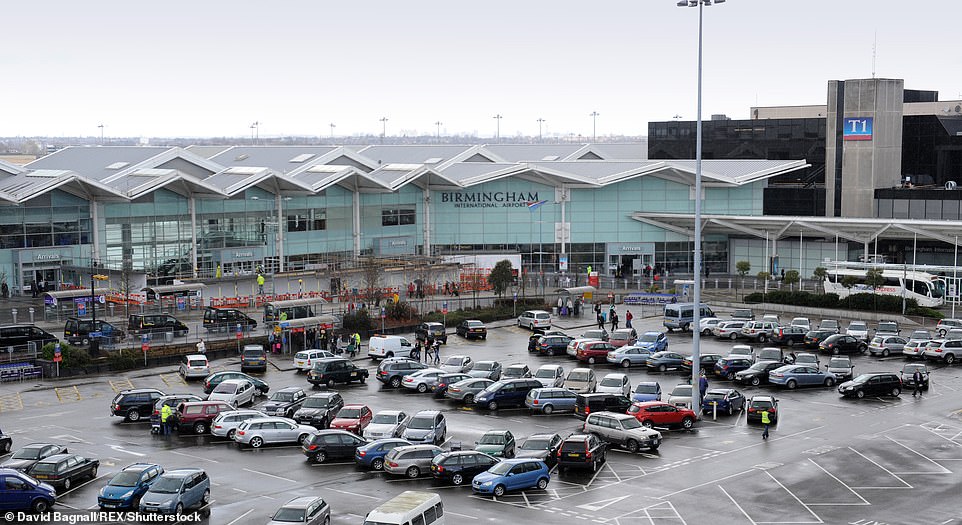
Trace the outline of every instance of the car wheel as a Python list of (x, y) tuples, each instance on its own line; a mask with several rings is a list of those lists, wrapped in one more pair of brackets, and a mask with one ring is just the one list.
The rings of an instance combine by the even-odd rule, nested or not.
[(72, 486), (72, 482), (70, 478), (66, 477), (63, 483), (63, 487), (65, 491), (69, 490)]
[(547, 478), (540, 478), (537, 483), (537, 488), (541, 490), (545, 490), (547, 488), (549, 481)]
[(378, 471), (383, 470), (384, 462), (383, 458), (377, 458), (372, 461), (371, 465), (372, 469)]
[(236, 429), (232, 429), (228, 431), (227, 436), (228, 439), (233, 440), (235, 436), (236, 432)]
[(702, 331), (702, 335), (707, 337), (707, 336), (711, 335), (711, 331), (710, 329), (706, 329)]
[(207, 428), (207, 427), (206, 423), (202, 422), (198, 422), (194, 424), (193, 429), (196, 434), (202, 434), (206, 432)]
[(548, 350), (548, 356), (553, 357), (556, 355), (555, 350), (552, 348)]
[[(682, 421), (682, 428), (683, 428), (687, 430), (692, 428), (694, 423), (694, 421), (692, 417), (686, 416)], [(729, 410), (729, 415), (731, 415), (732, 409), (730, 405)]]
[(955, 360), (955, 356), (952, 354), (947, 354), (944, 359), (944, 360), (947, 365), (951, 365), (953, 364)]
[(662, 364), (658, 366), (658, 371), (662, 373), (666, 372), (667, 370), (667, 366), (664, 364)]
[(506, 490), (504, 486), (499, 484), (494, 489), (493, 493), (495, 497), (500, 497), (504, 496)]
[(393, 352), (389, 352), (386, 354), (386, 358), (389, 359), (394, 357), (394, 353)]
[(865, 394), (863, 390), (857, 390), (855, 394), (856, 398), (861, 399), (865, 397)]
[(390, 380), (390, 383), (391, 387), (395, 388), (399, 388), (401, 385), (401, 378), (399, 377), (395, 377)]
[(587, 359), (587, 363), (592, 365), (595, 364), (595, 357), (592, 356)]
[(128, 421), (135, 422), (139, 421), (141, 417), (139, 410), (135, 409), (130, 409), (127, 413), (126, 418)]
[(642, 425), (647, 428), (651, 429), (654, 426), (652, 421), (650, 420), (644, 420), (646, 421), (642, 421)]
[(733, 381), (735, 376), (735, 373), (733, 372), (729, 372), (726, 377), (727, 377), (728, 380)]
[(629, 439), (626, 443), (625, 448), (631, 453), (637, 453), (640, 447), (639, 448), (639, 443), (633, 439)]
[(205, 506), (209, 504), (210, 500), (210, 491), (206, 489), (202, 497), (202, 506)]
[(553, 411), (553, 406), (549, 404), (548, 405), (544, 405), (542, 408), (542, 412), (547, 415), (550, 415)]
[(463, 398), (464, 405), (465, 404), (473, 404), (474, 400), (474, 395), (472, 394), (466, 394)]
[(177, 516), (179, 516), (183, 515), (183, 513), (184, 507), (182, 503), (178, 503), (175, 508), (175, 512), (173, 513)]
[(864, 344), (860, 344), (858, 347), (858, 349), (859, 353), (863, 354), (867, 351), (868, 347), (868, 346)]
[(737, 335), (736, 333), (732, 333), (729, 335), (729, 339), (733, 341), (737, 339)]
[(790, 390), (794, 390), (797, 386), (797, 382), (794, 380), (790, 380), (786, 383), (786, 387)]
[(420, 383), (417, 387), (417, 391), (420, 393), (425, 393), (427, 390), (427, 385), (424, 383)]
[(420, 476), (420, 471), (419, 467), (415, 466), (410, 466), (406, 471), (406, 476), (409, 478), (416, 478)]
[(50, 504), (46, 499), (39, 498), (34, 500), (31, 507), (34, 513), (41, 514), (46, 513), (50, 508)]
[(835, 382), (833, 378), (829, 377), (830, 378), (826, 378), (824, 384), (827, 387), (831, 387), (833, 386)]
[[(323, 463), (327, 460), (327, 456), (325, 451), (319, 451), (314, 457), (315, 462), (319, 463)], [(383, 462), (382, 465), (383, 467)]]
[(759, 377), (756, 376), (751, 379), (751, 385), (754, 386), (759, 386), (761, 382)]
[(11, 448), (11, 443), (9, 442), (4, 442), (0, 447), (0, 453), (4, 453), (4, 454), (9, 452)]
[(759, 335), (758, 340), (759, 343), (765, 343), (767, 340), (767, 335), (763, 333)]
[(464, 481), (463, 475), (459, 473), (455, 473), (452, 477), (452, 483), (457, 486), (463, 485)]
[(91, 470), (89, 475), (90, 479), (96, 479), (98, 470), (97, 466), (94, 466)]
[(787, 346), (792, 347), (794, 347), (795, 343), (796, 342), (792, 339), (789, 339), (787, 342)]
[(900, 395), (901, 391), (902, 390), (898, 387), (896, 387), (892, 389), (891, 393), (892, 397), (897, 397)]
[(324, 525), (330, 525), (330, 518), (331, 517), (327, 516), (324, 521), (323, 524)]
[(253, 448), (260, 448), (263, 444), (263, 440), (260, 436), (256, 436), (250, 439), (249, 445)]
[(490, 401), (487, 406), (489, 410), (497, 410), (498, 406), (497, 402), (495, 401)]
[(888, 348), (883, 348), (881, 353), (882, 357), (888, 357), (890, 354), (890, 352)]
[(309, 436), (308, 434), (303, 434), (299, 436), (297, 442), (302, 445), (306, 442)]

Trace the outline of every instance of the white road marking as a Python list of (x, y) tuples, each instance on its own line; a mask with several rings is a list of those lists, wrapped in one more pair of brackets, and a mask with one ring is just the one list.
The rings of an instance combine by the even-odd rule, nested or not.
[(176, 451), (171, 451), (172, 454), (178, 455), (195, 459), (209, 462), (214, 463), (218, 463), (218, 461), (211, 459), (198, 456), (180, 452)]
[(474, 516), (462, 514), (450, 511), (451, 510), (445, 509), (446, 513), (447, 514), (466, 518), (476, 520), (480, 519)]
[(228, 525), (233, 525), (254, 511), (254, 509), (253, 508), (231, 521), (226, 524)]
[(267, 473), (246, 468), (243, 468), (243, 470), (251, 473), (258, 474), (269, 477), (285, 481), (292, 483), (297, 483), (297, 481), (287, 478), (282, 477)]
[(363, 494), (353, 492), (330, 488), (330, 490), (340, 493), (353, 496), (360, 497), (377, 500), (380, 500), (381, 498)]
[(815, 513), (790, 490), (786, 487), (769, 472), (765, 471), (765, 473), (783, 489), (787, 492), (800, 504), (816, 519), (818, 524), (824, 523), (824, 521)]
[(146, 456), (146, 454), (130, 451), (125, 449), (119, 445), (108, 445), (109, 448), (115, 451), (121, 452), (132, 455), (138, 457), (142, 457)]
[(631, 496), (629, 494), (624, 496), (607, 499), (585, 504), (579, 505), (577, 507), (588, 511), (595, 512), (601, 509), (618, 502)]
[(757, 522), (750, 517), (749, 515), (733, 497), (719, 484), (718, 487), (732, 502), (743, 514), (753, 525), (757, 525)]
[(813, 458), (809, 458), (809, 461), (847, 489), (859, 499), (863, 503), (849, 503), (845, 504), (835, 503), (827, 503), (823, 504), (815, 503), (806, 504), (814, 506), (821, 505), (829, 506), (844, 505), (848, 506), (865, 505), (872, 505), (867, 501), (858, 493), (845, 483), (832, 474), (820, 465), (815, 462)]
[[(855, 449), (851, 447), (846, 447), (850, 450), (863, 458), (868, 461), (872, 463), (905, 485), (905, 488), (913, 488), (913, 486), (905, 481), (904, 480), (881, 465), (855, 450)], [(898, 487), (852, 487), (855, 489), (898, 489)]]

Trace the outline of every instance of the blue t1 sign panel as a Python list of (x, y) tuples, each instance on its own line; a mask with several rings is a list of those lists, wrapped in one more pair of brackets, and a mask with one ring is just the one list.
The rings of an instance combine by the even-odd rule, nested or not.
[(858, 141), (868, 141), (872, 140), (873, 130), (873, 117), (851, 117), (844, 118), (843, 131), (843, 140), (847, 141), (851, 140)]

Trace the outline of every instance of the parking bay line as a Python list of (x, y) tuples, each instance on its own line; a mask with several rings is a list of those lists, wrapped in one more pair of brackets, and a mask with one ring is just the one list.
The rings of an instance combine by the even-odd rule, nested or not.
[(357, 493), (353, 492), (345, 491), (337, 489), (329, 488), (329, 490), (344, 494), (349, 495), (371, 499), (377, 500), (381, 500), (382, 498)]
[(233, 520), (227, 523), (227, 525), (233, 525), (254, 511), (255, 509), (251, 508), (249, 510)]
[(282, 477), (267, 473), (246, 468), (243, 468), (243, 470), (251, 473), (258, 474), (269, 477), (285, 481), (292, 483), (298, 483), (297, 481), (287, 478)]
[(454, 512), (451, 511), (446, 509), (446, 513), (452, 515), (470, 519), (476, 520), (480, 519), (478, 517), (462, 514)]
[(178, 455), (195, 459), (209, 462), (214, 463), (220, 463), (216, 460), (210, 459), (186, 453), (175, 451), (171, 451), (172, 454)]

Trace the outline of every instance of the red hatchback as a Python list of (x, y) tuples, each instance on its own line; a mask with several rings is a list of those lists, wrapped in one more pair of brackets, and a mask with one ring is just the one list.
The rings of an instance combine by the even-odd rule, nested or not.
[(593, 365), (596, 362), (606, 362), (608, 352), (614, 350), (613, 346), (607, 342), (601, 341), (592, 341), (581, 344), (577, 349), (576, 358), (580, 361), (586, 362)]
[(646, 402), (634, 402), (628, 410), (628, 414), (635, 416), (643, 425), (650, 428), (654, 426), (668, 427), (669, 426), (679, 426), (685, 429), (691, 429), (697, 419), (695, 412), (690, 409), (669, 404), (670, 403), (659, 401), (648, 401)]
[(368, 406), (357, 404), (349, 404), (343, 406), (337, 413), (335, 417), (332, 421), (329, 428), (345, 430), (352, 432), (357, 435), (362, 435), (363, 431), (370, 423), (372, 419), (372, 411)]

